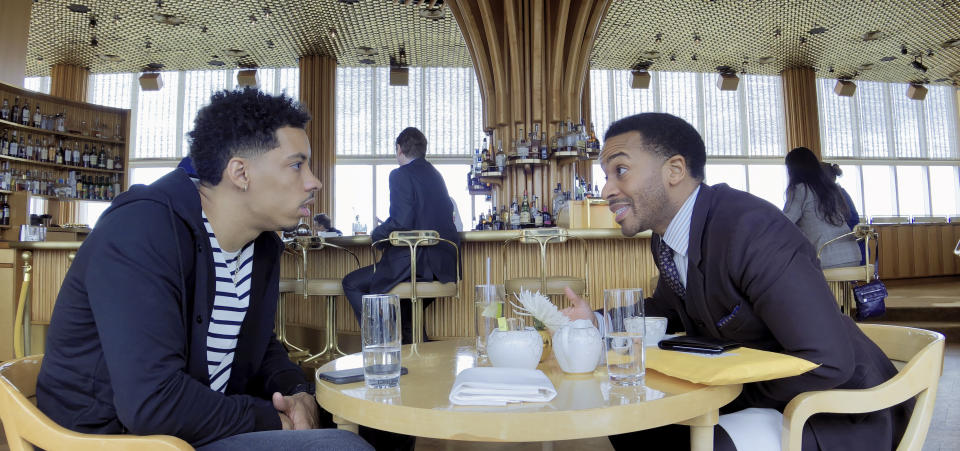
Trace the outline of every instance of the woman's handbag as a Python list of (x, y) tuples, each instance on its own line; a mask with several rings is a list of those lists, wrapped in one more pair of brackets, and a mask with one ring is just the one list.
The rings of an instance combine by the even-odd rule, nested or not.
[[(861, 285), (853, 287), (853, 293), (857, 305), (856, 320), (861, 321), (871, 318), (882, 316), (885, 312), (885, 299), (888, 293), (886, 287), (878, 278), (879, 256), (877, 251), (874, 266), (874, 270), (873, 280)], [(879, 250), (878, 244), (876, 249)]]

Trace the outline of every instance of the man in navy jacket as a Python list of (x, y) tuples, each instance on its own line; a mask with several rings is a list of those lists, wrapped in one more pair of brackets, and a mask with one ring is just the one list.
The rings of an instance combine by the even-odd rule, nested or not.
[[(390, 218), (372, 231), (371, 238), (374, 242), (387, 238), (393, 231), (416, 230), (435, 230), (443, 238), (459, 244), (459, 236), (453, 221), (453, 205), (441, 174), (425, 159), (427, 140), (421, 131), (413, 127), (407, 127), (396, 138), (396, 155), (400, 167), (391, 172), (389, 178), (390, 200)], [(383, 253), (374, 271), (372, 266), (361, 268), (347, 275), (343, 281), (343, 288), (359, 322), (363, 295), (373, 293), (386, 293), (399, 283), (410, 280), (410, 253), (406, 246), (387, 246), (382, 246)], [(417, 280), (448, 282), (456, 282), (456, 253), (450, 245), (441, 242), (434, 246), (419, 248), (417, 252)], [(422, 333), (422, 331), (411, 332), (410, 327), (409, 301), (403, 301), (401, 308), (401, 317), (403, 321), (403, 343), (411, 343), (412, 333)], [(424, 307), (433, 299), (425, 299)]]
[(113, 202), (77, 253), (63, 283), (52, 316), (43, 363), (37, 384), (38, 407), (57, 423), (74, 431), (105, 434), (172, 435), (204, 449), (370, 449), (357, 435), (335, 430), (309, 430), (318, 426), (318, 409), (301, 370), (291, 362), (272, 332), (278, 296), (279, 258), (283, 247), (275, 231), (295, 227), (321, 185), (308, 168), (310, 149), (304, 127), (310, 116), (286, 96), (273, 97), (250, 89), (214, 94), (209, 105), (198, 112), (189, 152), (199, 181), (195, 182), (180, 168), (148, 186), (136, 185)]

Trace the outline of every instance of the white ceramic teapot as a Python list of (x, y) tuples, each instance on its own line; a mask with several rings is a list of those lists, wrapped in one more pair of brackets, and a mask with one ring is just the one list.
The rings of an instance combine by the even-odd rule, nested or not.
[(593, 372), (599, 363), (603, 351), (601, 335), (597, 328), (588, 320), (576, 320), (557, 330), (552, 337), (552, 346), (555, 357), (561, 369), (567, 373), (588, 373)]
[(487, 338), (486, 350), (492, 366), (501, 367), (535, 369), (539, 362), (543, 348), (543, 339), (533, 327), (527, 327), (519, 330), (511, 330), (503, 331), (499, 329), (494, 329)]

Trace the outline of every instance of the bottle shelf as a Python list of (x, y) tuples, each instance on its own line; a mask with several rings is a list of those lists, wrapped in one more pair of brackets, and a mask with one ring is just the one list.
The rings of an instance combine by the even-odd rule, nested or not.
[(4, 190), (0, 190), (0, 195), (4, 195), (13, 194), (13, 191)]
[(100, 143), (122, 145), (126, 142), (121, 140), (101, 138), (90, 136), (84, 136), (84, 135), (45, 129), (36, 127), (27, 126), (10, 121), (0, 119), (0, 126), (7, 127), (11, 127), (16, 129), (39, 134), (53, 135), (71, 139), (81, 140)]
[(125, 171), (121, 170), (116, 170), (95, 168), (91, 168), (53, 163), (39, 161), (5, 155), (0, 155), (0, 160), (6, 160), (25, 163), (38, 166), (55, 168), (63, 170), (74, 170), (82, 172), (91, 172), (111, 174), (118, 174), (122, 175)]
[(10, 229), (11, 227), (12, 226), (6, 225), (0, 225), (0, 229)]
[(539, 165), (544, 163), (544, 160), (537, 158), (516, 158), (508, 161), (507, 165), (520, 165), (524, 164), (533, 165)]

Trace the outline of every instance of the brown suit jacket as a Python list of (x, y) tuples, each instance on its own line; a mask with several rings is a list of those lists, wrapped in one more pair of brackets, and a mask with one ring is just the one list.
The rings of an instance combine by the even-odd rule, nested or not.
[[(685, 330), (688, 334), (734, 340), (748, 347), (789, 354), (817, 363), (819, 367), (802, 375), (745, 385), (742, 394), (723, 410), (729, 413), (749, 407), (767, 407), (782, 410), (791, 399), (803, 392), (830, 389), (862, 389), (878, 385), (896, 374), (896, 369), (879, 348), (864, 335), (850, 318), (841, 314), (824, 278), (815, 250), (799, 229), (772, 204), (723, 184), (708, 186), (703, 184), (699, 192), (691, 218), (686, 294), (682, 299), (665, 283), (659, 283), (652, 298), (646, 299), (647, 314), (669, 317), (669, 330)], [(803, 450), (876, 450), (893, 449), (905, 429), (914, 402), (910, 401), (894, 408), (863, 415), (820, 414), (812, 417), (804, 429)], [(662, 237), (654, 235), (651, 248), (655, 257)]]

